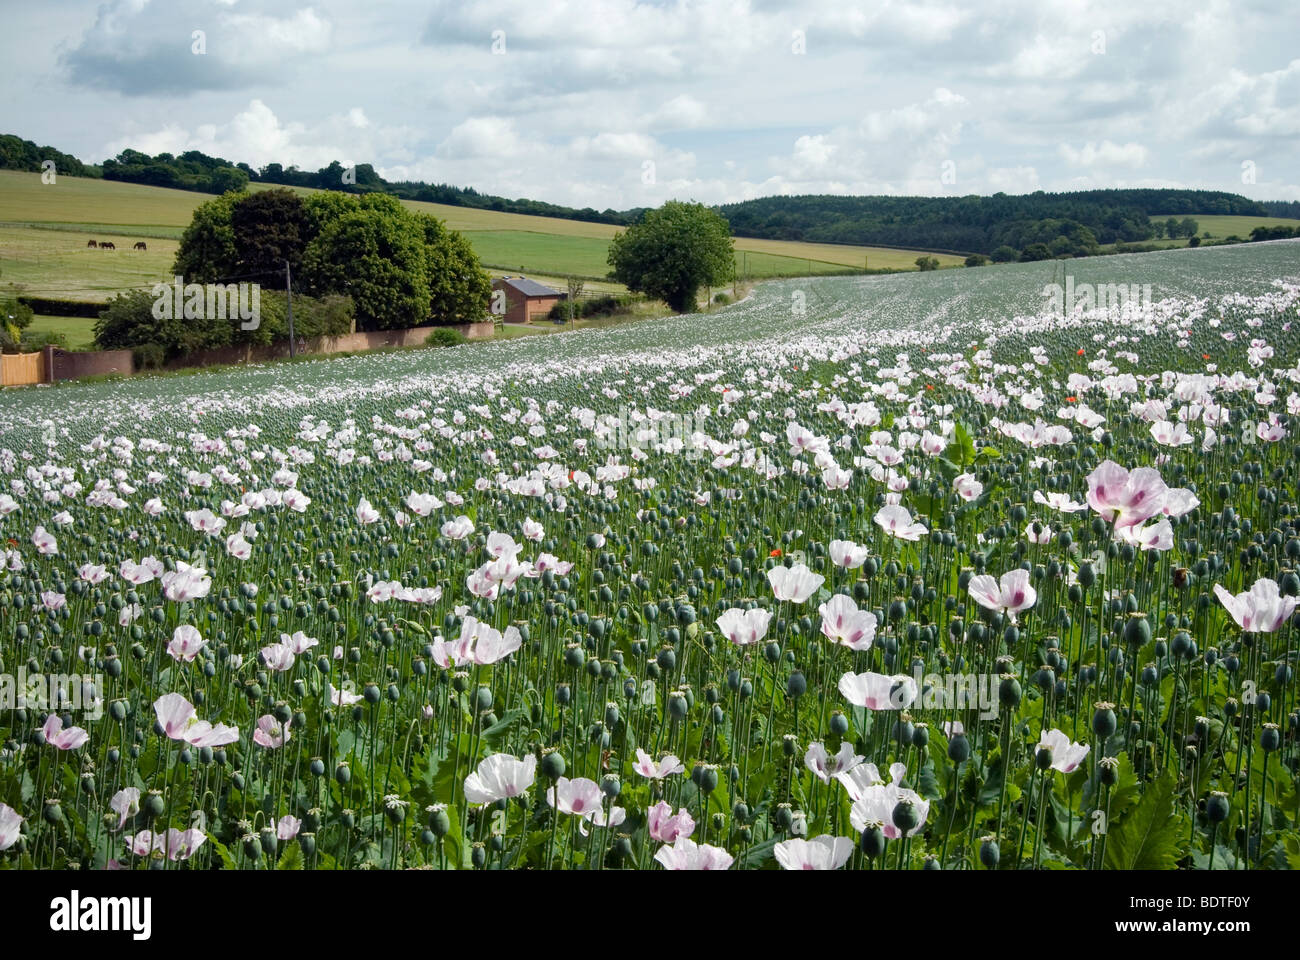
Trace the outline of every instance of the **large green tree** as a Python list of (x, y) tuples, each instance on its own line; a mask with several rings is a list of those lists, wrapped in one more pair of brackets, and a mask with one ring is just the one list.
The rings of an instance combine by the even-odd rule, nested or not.
[(329, 292), (343, 293), (353, 297), (359, 329), (398, 329), (420, 325), (428, 317), (431, 302), (424, 237), (412, 217), (393, 196), (373, 194), (361, 198), (356, 209), (333, 219), (309, 245), (303, 256), (303, 279), (308, 288), (319, 295)]
[(665, 301), (676, 312), (694, 312), (699, 288), (723, 284), (734, 278), (734, 248), (727, 219), (701, 204), (669, 201), (659, 208), (647, 211), (641, 220), (614, 238), (607, 258), (615, 278), (632, 290)]
[(423, 234), (425, 249), (425, 266), (430, 295), (429, 318), (434, 324), (452, 324), (478, 321), (484, 317), (491, 294), (491, 280), (483, 269), (468, 240), (460, 233), (448, 230), (442, 220), (426, 214), (417, 214), (414, 219)]
[(231, 208), (231, 224), (234, 234), (237, 275), (257, 282), (270, 289), (284, 289), (284, 269), (286, 260), (295, 274), (299, 270), (304, 249), (313, 237), (313, 222), (302, 199), (293, 190), (275, 189), (246, 194)]
[(173, 266), (173, 273), (182, 276), (186, 282), (207, 283), (235, 275), (238, 256), (232, 219), (233, 206), (246, 194), (232, 191), (200, 204), (195, 210), (191, 222), (184, 231)]

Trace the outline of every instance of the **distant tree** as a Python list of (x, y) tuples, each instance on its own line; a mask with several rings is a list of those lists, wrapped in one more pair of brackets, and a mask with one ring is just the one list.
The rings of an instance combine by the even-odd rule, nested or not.
[(1015, 248), (1008, 245), (1002, 245), (995, 249), (992, 254), (992, 260), (999, 263), (1016, 261), (1019, 257), (1019, 253)]
[(571, 323), (575, 318), (575, 315), (578, 308), (578, 301), (584, 289), (584, 283), (581, 279), (571, 276), (567, 280), (567, 293), (568, 319)]
[(1201, 243), (1201, 238), (1197, 236), (1193, 235), (1188, 240), (1188, 247), (1198, 247)]
[(933, 271), (938, 269), (940, 265), (939, 261), (936, 257), (922, 255), (915, 260), (916, 265), (920, 271)]
[(694, 312), (699, 287), (725, 284), (734, 276), (734, 249), (727, 221), (719, 214), (701, 204), (668, 201), (658, 209), (647, 211), (642, 220), (615, 237), (610, 247), (608, 259), (614, 278), (634, 292), (642, 292), (653, 298), (664, 300), (676, 313)]
[(1173, 217), (1169, 217), (1164, 222), (1164, 229), (1166, 236), (1173, 239), (1179, 235), (1179, 223), (1177, 219)]
[(1180, 235), (1189, 238), (1196, 235), (1199, 225), (1196, 220), (1189, 217), (1183, 219), (1180, 224), (1179, 229)]
[(1052, 253), (1046, 244), (1040, 243), (1035, 243), (1025, 248), (1021, 253), (1019, 257), (1019, 262), (1029, 262), (1045, 260), (1052, 258)]
[(980, 267), (988, 264), (989, 259), (981, 254), (972, 254), (966, 258), (964, 263), (965, 267)]

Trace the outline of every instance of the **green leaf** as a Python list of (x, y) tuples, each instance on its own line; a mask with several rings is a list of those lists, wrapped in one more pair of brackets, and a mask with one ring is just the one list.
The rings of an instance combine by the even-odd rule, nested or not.
[(743, 868), (750, 868), (762, 863), (774, 856), (773, 851), (777, 841), (775, 837), (752, 845), (741, 857), (737, 858), (736, 866)]
[(294, 839), (284, 850), (277, 862), (277, 870), (302, 870), (304, 866), (304, 858), (298, 842)]
[(234, 870), (238, 869), (234, 859), (227, 847), (223, 844), (210, 832), (206, 833), (208, 842), (217, 853), (222, 862), (224, 869)]
[(1114, 870), (1137, 870), (1174, 869), (1178, 861), (1186, 852), (1186, 833), (1185, 817), (1174, 801), (1175, 776), (1172, 770), (1168, 770), (1161, 778), (1146, 787), (1137, 803), (1122, 818), (1110, 822), (1106, 843), (1106, 864)]

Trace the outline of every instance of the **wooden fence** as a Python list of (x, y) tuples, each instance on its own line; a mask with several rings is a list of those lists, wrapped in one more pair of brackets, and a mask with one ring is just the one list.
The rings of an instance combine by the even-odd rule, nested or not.
[(23, 354), (0, 354), (0, 381), (3, 386), (29, 385), (47, 382), (43, 351)]

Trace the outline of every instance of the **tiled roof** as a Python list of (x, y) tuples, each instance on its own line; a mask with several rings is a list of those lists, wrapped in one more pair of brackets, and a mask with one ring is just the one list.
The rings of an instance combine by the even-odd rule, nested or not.
[(507, 277), (500, 281), (527, 297), (560, 297), (560, 292), (525, 277)]

